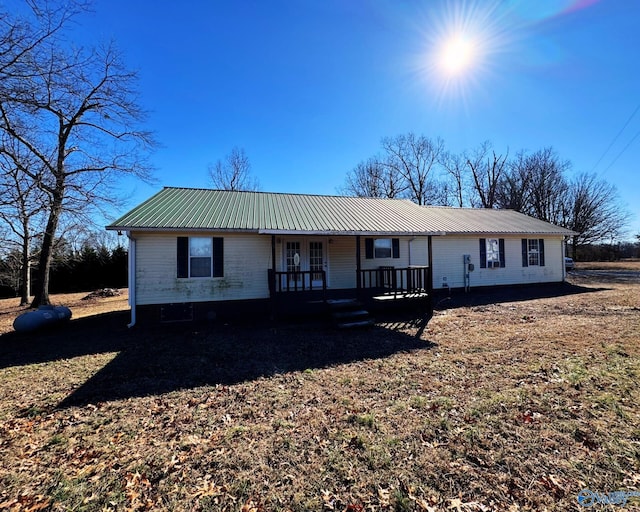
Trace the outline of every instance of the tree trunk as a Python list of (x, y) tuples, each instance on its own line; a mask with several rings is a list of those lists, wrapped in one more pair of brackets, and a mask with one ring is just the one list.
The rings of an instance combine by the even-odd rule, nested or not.
[(34, 298), (31, 307), (36, 308), (42, 305), (50, 305), (49, 290), (49, 278), (55, 234), (57, 230), (62, 209), (64, 194), (64, 185), (59, 183), (54, 194), (46, 229), (44, 233), (39, 261), (37, 288), (34, 293)]
[(28, 230), (25, 228), (22, 249), (22, 253), (21, 257), (22, 261), (21, 270), (21, 285), (20, 289), (21, 299), (20, 305), (24, 306), (29, 304), (30, 292), (31, 285), (30, 280), (30, 265), (29, 242)]

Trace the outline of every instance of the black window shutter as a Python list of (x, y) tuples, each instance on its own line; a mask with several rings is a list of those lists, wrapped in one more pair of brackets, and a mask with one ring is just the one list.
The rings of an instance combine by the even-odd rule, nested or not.
[(544, 243), (544, 239), (539, 239), (539, 265), (541, 266), (545, 266), (545, 258)]
[(371, 238), (365, 238), (365, 258), (368, 259), (373, 259), (374, 255), (374, 240)]
[(499, 249), (500, 267), (504, 269), (506, 261), (505, 256), (505, 240), (503, 239), (499, 239)]
[(224, 259), (223, 238), (217, 237), (212, 238), (213, 250), (213, 277), (224, 277)]
[(522, 266), (524, 267), (528, 267), (528, 240), (526, 239), (522, 239)]
[(177, 278), (188, 278), (189, 258), (189, 241), (188, 237), (177, 237)]
[(392, 257), (395, 258), (399, 258), (400, 256), (400, 243), (399, 245), (400, 240), (397, 238), (393, 238), (392, 241)]
[(481, 237), (479, 245), (480, 255), (480, 268), (486, 268), (487, 264), (486, 249), (486, 239), (482, 238)]

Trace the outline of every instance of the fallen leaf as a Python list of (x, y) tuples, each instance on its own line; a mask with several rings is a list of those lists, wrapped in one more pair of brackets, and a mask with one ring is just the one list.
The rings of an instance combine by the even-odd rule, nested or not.
[(389, 490), (383, 489), (382, 487), (378, 487), (378, 496), (380, 500), (382, 506), (389, 506), (389, 500), (390, 494)]
[(462, 502), (459, 498), (449, 499), (450, 503), (448, 509), (452, 509), (455, 508), (457, 512), (462, 512)]
[(423, 511), (428, 512), (436, 512), (435, 508), (430, 506), (424, 499), (418, 498), (414, 498), (414, 501), (419, 508)]
[(264, 512), (264, 508), (261, 505), (254, 502), (253, 499), (251, 499), (243, 505), (241, 509), (241, 512)]

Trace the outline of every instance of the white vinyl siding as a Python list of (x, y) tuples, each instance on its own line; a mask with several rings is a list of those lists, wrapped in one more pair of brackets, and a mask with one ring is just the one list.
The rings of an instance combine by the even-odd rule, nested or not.
[[(328, 286), (332, 289), (356, 288), (356, 248), (355, 237), (347, 236), (337, 236), (331, 238), (331, 242), (328, 246), (328, 259), (329, 265)], [(362, 257), (364, 259), (364, 251)]]
[(136, 301), (138, 305), (229, 300), (260, 299), (269, 297), (268, 278), (268, 270), (271, 266), (271, 237), (249, 234), (230, 234), (214, 232), (206, 235), (224, 238), (224, 277), (212, 279), (176, 277), (177, 257), (177, 236), (203, 237), (203, 233), (154, 233), (134, 232), (132, 236), (136, 237), (137, 249), (136, 276)]
[[(224, 238), (224, 278), (176, 278), (178, 236), (204, 237), (202, 232), (157, 233), (133, 232), (137, 244), (136, 279), (136, 301), (137, 305), (269, 298), (268, 271), (271, 267), (271, 236), (267, 235), (211, 232), (205, 236)], [(563, 241), (561, 236), (544, 237), (546, 266), (522, 267), (522, 237), (505, 237), (505, 268), (479, 268), (479, 236), (433, 236), (433, 287), (439, 290), (445, 282), (451, 289), (464, 287), (463, 255), (469, 254), (476, 269), (470, 273), (470, 286), (483, 286), (559, 282), (564, 279)], [(327, 284), (330, 289), (352, 289), (356, 287), (356, 236), (336, 236), (326, 237), (295, 237), (308, 250), (310, 241), (322, 241), (327, 263)], [(365, 259), (365, 235), (360, 237), (360, 262), (363, 270), (389, 266), (399, 268), (428, 265), (428, 236), (399, 237), (399, 258)], [(283, 255), (286, 237), (276, 237), (276, 269), (282, 272), (284, 264)]]
[(466, 253), (471, 256), (471, 262), (474, 266), (474, 271), (470, 272), (470, 287), (483, 286), (525, 284), (556, 282), (562, 281), (564, 277), (563, 269), (562, 246), (563, 242), (562, 237), (544, 237), (545, 251), (545, 266), (538, 266), (522, 267), (522, 237), (499, 237), (505, 239), (505, 268), (480, 268), (479, 238), (498, 238), (498, 235), (476, 236), (451, 236), (433, 236), (433, 290), (442, 289), (445, 284), (450, 288), (464, 288), (464, 272), (463, 257)]

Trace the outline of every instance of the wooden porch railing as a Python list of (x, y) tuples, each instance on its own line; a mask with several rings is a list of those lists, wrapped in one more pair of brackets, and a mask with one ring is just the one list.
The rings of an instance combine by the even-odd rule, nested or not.
[[(327, 285), (326, 274), (325, 270), (319, 271), (296, 271), (292, 272), (280, 271), (276, 271), (269, 269), (269, 276), (270, 290), (271, 294), (280, 293), (306, 291), (320, 291), (326, 292)], [(316, 282), (321, 281), (321, 285)]]
[(364, 291), (369, 290), (375, 293), (379, 293), (396, 297), (400, 295), (423, 293), (429, 293), (431, 290), (429, 279), (429, 267), (416, 266), (405, 268), (383, 267), (376, 269), (359, 270), (357, 278), (358, 289)]
[[(385, 295), (396, 297), (409, 294), (426, 293), (431, 293), (429, 267), (413, 266), (406, 268), (382, 267), (375, 269), (363, 269), (356, 271), (357, 289), (361, 292)], [(293, 272), (281, 271), (275, 271), (270, 268), (268, 272), (270, 293), (272, 297), (281, 294), (311, 291), (321, 291), (325, 297), (327, 289), (326, 271), (297, 271)]]

